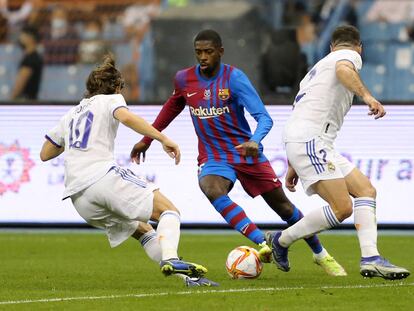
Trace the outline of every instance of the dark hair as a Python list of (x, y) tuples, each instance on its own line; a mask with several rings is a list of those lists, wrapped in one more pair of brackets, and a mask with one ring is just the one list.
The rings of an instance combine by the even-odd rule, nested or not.
[(32, 37), (35, 41), (35, 42), (39, 42), (40, 40), (40, 36), (38, 31), (37, 28), (36, 28), (32, 26), (24, 26), (21, 31), (21, 32), (26, 34)]
[(92, 71), (89, 75), (87, 80), (86, 85), (87, 92), (86, 97), (91, 97), (95, 95), (102, 94), (115, 94), (118, 87), (122, 89), (124, 86), (124, 81), (120, 72), (115, 66), (115, 62), (113, 54), (108, 54), (103, 57), (103, 62)]
[(357, 46), (361, 44), (360, 34), (357, 28), (353, 26), (349, 25), (344, 25), (336, 28), (332, 34), (331, 39), (331, 43), (333, 46), (340, 45), (338, 44)]
[(208, 29), (200, 31), (195, 37), (194, 40), (194, 44), (198, 41), (211, 41), (215, 47), (222, 47), (222, 41), (220, 36), (216, 31), (209, 29)]

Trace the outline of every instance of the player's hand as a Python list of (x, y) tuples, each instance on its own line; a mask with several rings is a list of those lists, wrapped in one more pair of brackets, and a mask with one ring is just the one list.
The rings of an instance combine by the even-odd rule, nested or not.
[(180, 150), (178, 145), (174, 142), (168, 138), (167, 138), (161, 142), (164, 150), (171, 158), (175, 159), (175, 163), (176, 165), (179, 164), (181, 156)]
[(369, 111), (368, 115), (373, 115), (375, 119), (378, 119), (383, 117), (386, 113), (385, 109), (382, 104), (373, 97), (372, 96), (368, 96), (364, 98), (363, 97), (364, 102), (368, 105), (369, 109)]
[(248, 141), (234, 147), (240, 151), (241, 151), (241, 155), (245, 157), (249, 157), (249, 156), (253, 157), (257, 157), (259, 152), (259, 144), (254, 141)]
[(136, 143), (131, 151), (130, 156), (131, 159), (134, 163), (139, 164), (140, 164), (141, 160), (141, 155), (142, 157), (142, 162), (145, 162), (145, 153), (150, 146), (151, 145), (148, 145), (142, 141)]
[(287, 173), (285, 179), (285, 185), (286, 187), (289, 191), (294, 192), (296, 191), (295, 186), (297, 185), (299, 178), (295, 170), (289, 165)]

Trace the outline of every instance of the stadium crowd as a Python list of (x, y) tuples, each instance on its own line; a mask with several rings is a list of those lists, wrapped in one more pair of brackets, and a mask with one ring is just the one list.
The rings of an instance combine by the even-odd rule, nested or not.
[[(34, 101), (71, 101), (83, 96), (85, 76), (107, 51), (114, 54), (124, 76), (126, 86), (123, 92), (126, 99), (132, 101), (154, 101), (149, 91), (157, 80), (151, 62), (156, 60), (153, 47), (154, 41), (151, 32), (151, 20), (173, 7), (184, 8), (208, 3), (212, 8), (221, 1), (193, 0), (127, 0), (113, 1), (101, 0), (79, 1), (25, 0), (0, 0), (0, 101)], [(384, 100), (408, 100), (413, 96), (414, 86), (410, 83), (412, 50), (410, 43), (414, 33), (414, 5), (409, 1), (339, 0), (281, 0), (275, 1), (233, 0), (234, 4), (246, 2), (257, 8), (262, 21), (269, 30), (261, 47), (260, 91), (265, 95), (293, 95), (297, 90), (301, 79), (309, 68), (325, 55), (329, 49), (328, 35), (337, 24), (345, 23), (361, 27), (365, 54), (362, 73), (375, 95)], [(34, 50), (24, 45), (28, 36), (36, 42)]]

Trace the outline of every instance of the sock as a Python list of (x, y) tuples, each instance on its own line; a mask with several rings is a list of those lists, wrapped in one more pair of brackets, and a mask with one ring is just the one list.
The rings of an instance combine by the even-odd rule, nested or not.
[(141, 244), (148, 257), (152, 260), (158, 263), (160, 262), (162, 258), (162, 254), (161, 249), (157, 236), (156, 231), (152, 230), (142, 235), (139, 239), (139, 241)]
[(313, 210), (296, 223), (290, 227), (282, 231), (282, 233), (279, 239), (279, 244), (284, 247), (288, 247), (294, 242), (305, 237), (313, 235), (321, 231), (332, 228), (339, 224), (339, 222), (336, 217), (330, 206), (324, 206), (324, 207), (315, 209)]
[(265, 241), (264, 233), (249, 219), (242, 208), (235, 203), (226, 195), (216, 198), (212, 203), (216, 210), (219, 212), (229, 225), (241, 233), (254, 243), (259, 244)]
[(359, 198), (355, 198), (354, 203), (354, 223), (357, 230), (358, 237), (361, 251), (361, 256), (364, 257), (378, 256), (379, 254), (377, 247), (377, 234), (376, 211), (376, 203), (375, 199), (367, 197), (361, 197)]
[(326, 249), (322, 247), (322, 248), (321, 252), (317, 253), (314, 253), (314, 257), (317, 259), (322, 259), (329, 255), (329, 254), (326, 250)]
[[(312, 250), (314, 254), (319, 254), (322, 252), (323, 248), (317, 236), (318, 235), (311, 235), (313, 236), (304, 239), (305, 241), (309, 246)], [(291, 217), (287, 219), (282, 219), (287, 222), (288, 225), (291, 226), (296, 223), (301, 219), (304, 217), (301, 211), (295, 206), (293, 206), (293, 213)]]
[(174, 211), (169, 210), (162, 213), (160, 216), (157, 228), (157, 234), (161, 250), (162, 256), (162, 260), (165, 260), (173, 258), (178, 258), (177, 252), (180, 235), (180, 217), (178, 213)]

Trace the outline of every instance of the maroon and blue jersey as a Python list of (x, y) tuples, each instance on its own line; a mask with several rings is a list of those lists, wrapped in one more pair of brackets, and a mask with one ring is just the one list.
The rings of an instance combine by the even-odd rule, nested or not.
[[(173, 93), (164, 105), (153, 125), (157, 129), (161, 131), (166, 128), (173, 119), (188, 105), (193, 124), (198, 138), (198, 145), (199, 153), (198, 160), (199, 164), (212, 160), (212, 161), (232, 163), (257, 163), (267, 161), (263, 153), (262, 140), (271, 129), (273, 122), (258, 94), (247, 77), (241, 70), (226, 64), (221, 64), (217, 75), (209, 79), (202, 76), (198, 65), (177, 72), (174, 82), (175, 88)], [(234, 147), (248, 141), (256, 141), (259, 145), (259, 156), (255, 158), (250, 157), (246, 158)], [(257, 128), (253, 134), (245, 117), (245, 109), (257, 122)], [(151, 139), (146, 137), (143, 142), (150, 143)]]

